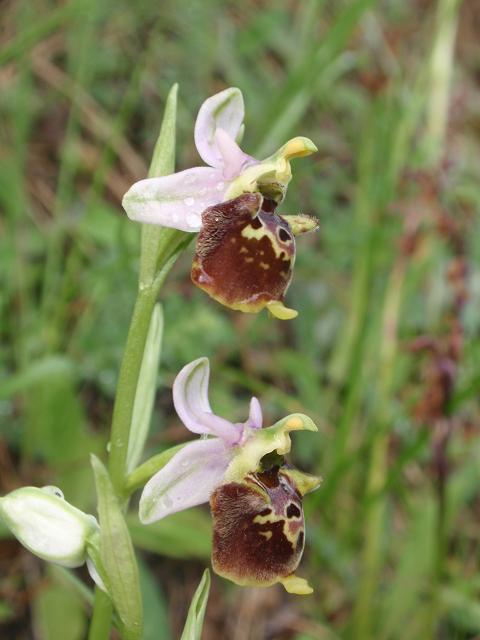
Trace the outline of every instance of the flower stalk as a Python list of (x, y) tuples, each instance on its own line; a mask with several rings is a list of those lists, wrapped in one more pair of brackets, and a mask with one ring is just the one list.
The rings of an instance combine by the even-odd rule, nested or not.
[[(146, 225), (142, 228), (139, 287), (119, 375), (113, 413), (110, 444), (109, 471), (114, 488), (118, 496), (122, 495), (125, 480), (129, 437), (140, 370), (154, 306), (164, 279), (179, 253), (179, 249), (186, 235), (176, 230)], [(155, 148), (149, 173), (150, 177), (165, 175), (174, 172), (176, 107), (178, 86), (174, 84), (167, 98), (164, 117), (158, 141)]]
[[(141, 235), (140, 270), (138, 291), (130, 325), (118, 379), (112, 420), (108, 469), (115, 494), (121, 503), (126, 504), (124, 493), (127, 475), (127, 463), (130, 432), (139, 377), (153, 310), (165, 277), (183, 248), (183, 243), (188, 235), (173, 229), (143, 225)], [(159, 137), (154, 152), (149, 172), (150, 177), (166, 175), (174, 172), (177, 93), (178, 85), (174, 85), (168, 95)], [(111, 600), (100, 588), (96, 586), (93, 614), (89, 634), (89, 640), (108, 640), (110, 633), (113, 608)]]

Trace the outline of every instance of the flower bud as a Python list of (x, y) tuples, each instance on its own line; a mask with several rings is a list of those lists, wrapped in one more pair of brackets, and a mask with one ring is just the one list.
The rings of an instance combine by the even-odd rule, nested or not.
[(34, 487), (24, 487), (11, 492), (0, 500), (0, 516), (16, 538), (34, 554), (43, 559), (67, 567), (77, 567), (85, 562), (87, 541), (98, 529), (97, 521), (93, 516), (86, 514), (65, 501), (60, 490), (53, 487), (38, 488)]

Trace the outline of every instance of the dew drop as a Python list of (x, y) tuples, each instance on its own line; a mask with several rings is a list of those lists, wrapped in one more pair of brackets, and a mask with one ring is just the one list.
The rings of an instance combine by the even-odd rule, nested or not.
[(199, 194), (201, 195), (205, 195), (207, 191), (207, 187), (203, 187), (199, 190)]
[(191, 213), (186, 216), (186, 220), (189, 226), (193, 228), (200, 226), (200, 217), (197, 215), (199, 214)]
[(42, 487), (42, 490), (47, 493), (61, 499), (64, 499), (64, 495), (62, 491), (58, 488), (59, 487), (47, 485), (49, 486)]
[(188, 197), (184, 199), (184, 204), (187, 206), (193, 206), (195, 202), (195, 201), (193, 197)]
[(224, 182), (221, 181), (217, 183), (216, 187), (217, 191), (222, 191), (224, 188)]
[(167, 496), (166, 495), (163, 499), (162, 503), (163, 507), (167, 508), (167, 509), (172, 507), (173, 505), (173, 503), (172, 499)]

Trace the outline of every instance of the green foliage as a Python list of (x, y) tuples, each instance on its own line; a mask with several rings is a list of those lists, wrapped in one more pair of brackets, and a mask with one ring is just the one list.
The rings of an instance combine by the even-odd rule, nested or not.
[(185, 626), (180, 640), (201, 640), (205, 612), (208, 601), (211, 580), (209, 570), (205, 569), (202, 578), (191, 601)]
[(35, 598), (34, 607), (34, 622), (38, 635), (44, 640), (80, 640), (85, 637), (87, 622), (85, 611), (77, 595), (65, 589), (58, 584), (52, 583), (43, 588)]
[(209, 517), (202, 511), (196, 509), (173, 514), (169, 517), (147, 526), (140, 524), (136, 514), (129, 517), (128, 524), (132, 539), (136, 547), (169, 557), (184, 558), (196, 558), (208, 561), (211, 550), (211, 526)]
[(158, 585), (154, 575), (145, 563), (139, 562), (139, 569), (140, 582), (144, 611), (144, 619), (142, 640), (157, 640), (159, 636), (166, 640), (171, 640), (171, 636), (169, 628), (167, 603), (165, 601), (164, 595)]
[(143, 615), (138, 570), (134, 555), (134, 550), (121, 507), (116, 497), (106, 469), (97, 457), (92, 456), (92, 467), (94, 472), (97, 494), (100, 531), (100, 558), (102, 570), (99, 571), (120, 619), (122, 628), (122, 636), (127, 640), (137, 640), (142, 637), (143, 629)]

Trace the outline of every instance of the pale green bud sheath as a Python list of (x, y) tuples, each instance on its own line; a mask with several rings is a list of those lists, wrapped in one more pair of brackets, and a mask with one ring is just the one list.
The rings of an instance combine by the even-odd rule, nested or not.
[(65, 501), (60, 490), (52, 487), (39, 488), (35, 487), (23, 487), (12, 492), (0, 499), (0, 516), (15, 537), (35, 555), (47, 561), (71, 568), (82, 565), (86, 558), (86, 546), (89, 540), (98, 531), (98, 524), (93, 516), (86, 514)]

